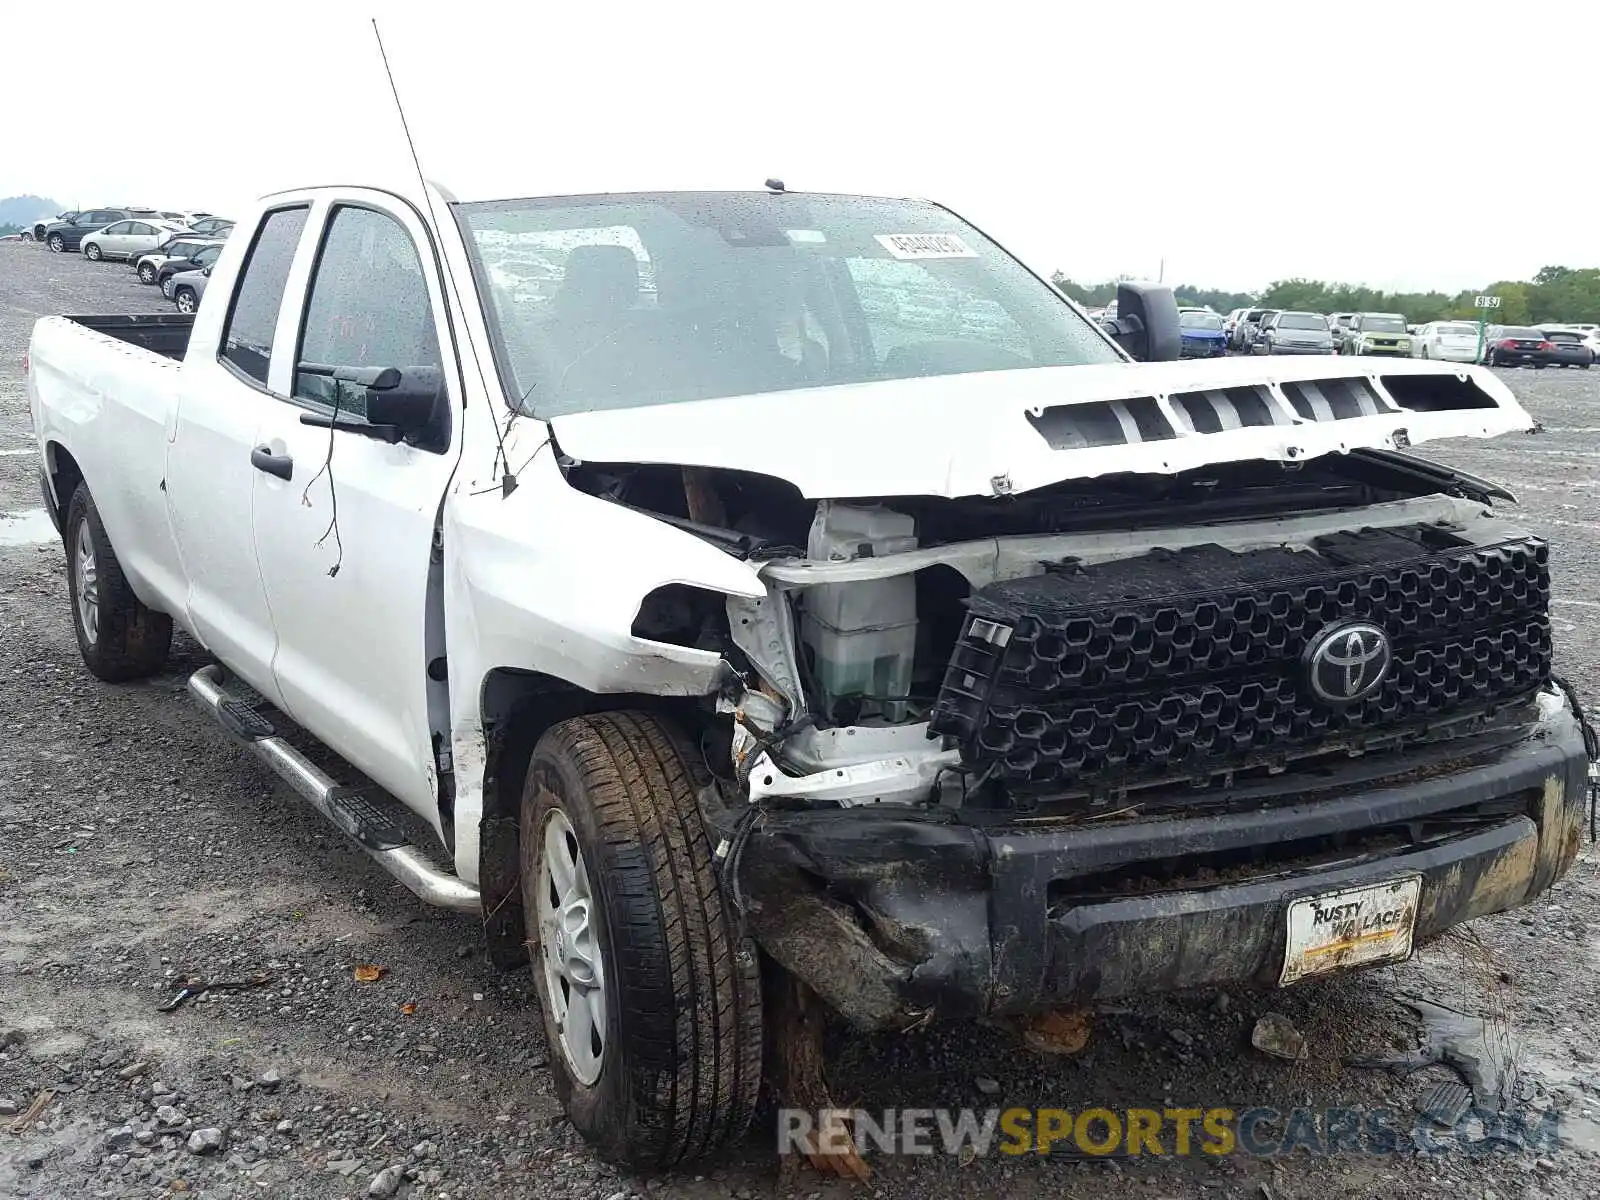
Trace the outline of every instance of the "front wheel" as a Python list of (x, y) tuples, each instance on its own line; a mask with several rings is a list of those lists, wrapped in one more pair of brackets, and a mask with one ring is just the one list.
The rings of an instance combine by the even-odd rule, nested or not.
[(555, 1087), (571, 1123), (604, 1159), (636, 1169), (662, 1168), (709, 1154), (744, 1133), (759, 1098), (762, 1048), (761, 990), (757, 952), (740, 934), (715, 872), (712, 845), (698, 808), (699, 760), (657, 717), (643, 712), (611, 712), (569, 719), (548, 729), (533, 751), (520, 804), (521, 895)]
[(48, 249), (54, 253), (65, 253), (65, 244), (63, 236), (58, 233), (50, 234), (47, 241)]
[(179, 313), (192, 314), (197, 307), (195, 293), (189, 288), (177, 289), (173, 298)]
[(97, 262), (102, 259), (102, 252), (98, 244), (91, 242), (84, 247), (83, 251), (84, 255), (88, 260)]
[(160, 671), (169, 653), (173, 628), (171, 618), (144, 605), (133, 592), (123, 574), (87, 485), (79, 484), (68, 503), (63, 529), (69, 579), (69, 595), (74, 627), (82, 658), (92, 674), (106, 682), (120, 682), (146, 677)]
[(141, 283), (148, 285), (154, 284), (156, 280), (156, 268), (151, 264), (146, 262), (139, 265), (138, 272), (138, 277)]

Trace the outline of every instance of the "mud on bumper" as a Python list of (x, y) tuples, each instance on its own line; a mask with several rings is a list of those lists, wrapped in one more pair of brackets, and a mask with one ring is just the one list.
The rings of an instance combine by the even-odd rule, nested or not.
[(1206, 814), (1197, 804), (1156, 819), (1100, 820), (1064, 827), (989, 827), (888, 807), (769, 815), (749, 841), (741, 874), (751, 907), (749, 927), (770, 955), (804, 979), (852, 1023), (863, 1028), (900, 1028), (932, 1016), (1010, 1015), (1144, 993), (1229, 984), (1276, 985), (1284, 959), (1288, 905), (1298, 898), (1416, 873), (1423, 880), (1414, 938), (1419, 945), (1463, 921), (1518, 906), (1543, 892), (1568, 869), (1579, 847), (1586, 801), (1587, 758), (1580, 728), (1566, 708), (1547, 710), (1509, 742), (1452, 744), (1425, 760), (1409, 756), (1404, 776), (1361, 761), (1327, 771), (1292, 800), (1262, 807), (1236, 789), (1229, 811)]

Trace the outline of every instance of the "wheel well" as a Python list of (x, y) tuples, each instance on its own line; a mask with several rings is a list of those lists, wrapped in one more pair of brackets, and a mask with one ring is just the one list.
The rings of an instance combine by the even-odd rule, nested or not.
[(71, 454), (58, 443), (50, 442), (47, 446), (47, 460), (50, 465), (50, 481), (55, 500), (53, 515), (59, 527), (73, 492), (83, 480), (83, 473)]
[(484, 677), (480, 706), (485, 742), (480, 840), (480, 887), (485, 915), (484, 928), (489, 959), (506, 971), (527, 965), (524, 921), (520, 890), (520, 808), (522, 788), (533, 750), (544, 732), (561, 721), (589, 713), (627, 709), (652, 711), (690, 728), (695, 715), (694, 701), (631, 693), (596, 694), (542, 673), (512, 668), (495, 668)]

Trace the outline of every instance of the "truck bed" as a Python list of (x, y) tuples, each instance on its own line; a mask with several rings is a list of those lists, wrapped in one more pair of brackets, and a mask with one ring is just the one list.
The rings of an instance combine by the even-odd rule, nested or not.
[(195, 315), (174, 312), (167, 314), (102, 314), (66, 317), (70, 321), (168, 358), (181, 361), (185, 354)]

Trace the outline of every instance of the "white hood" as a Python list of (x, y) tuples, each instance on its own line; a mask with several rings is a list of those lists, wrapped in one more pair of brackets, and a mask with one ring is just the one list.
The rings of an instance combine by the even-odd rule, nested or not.
[[(1498, 378), (1481, 368), (1422, 360), (1237, 359), (1043, 368), (892, 380), (567, 415), (551, 421), (560, 450), (579, 461), (720, 467), (784, 478), (809, 498), (927, 495), (953, 497), (1025, 491), (1063, 480), (1123, 472), (1173, 473), (1212, 463), (1260, 459), (1296, 462), (1357, 448), (1396, 448), (1444, 437), (1485, 437), (1532, 428), (1533, 421)], [(1441, 390), (1430, 400), (1411, 399), (1431, 412), (1404, 407), (1383, 380), (1398, 380), (1397, 392), (1418, 376), (1434, 377)], [(1081, 434), (1093, 415), (1101, 433), (1087, 444)], [(1315, 381), (1354, 381), (1328, 391)], [(1256, 389), (1230, 396), (1221, 389)]]

